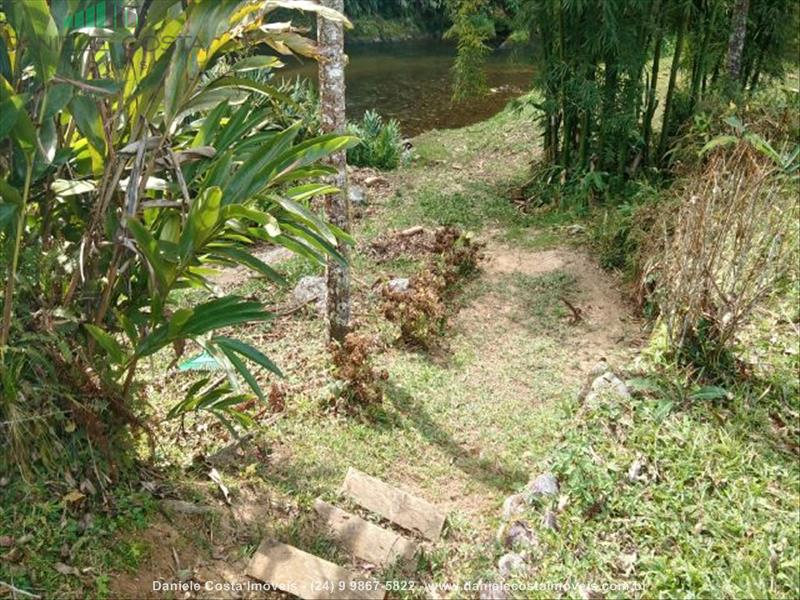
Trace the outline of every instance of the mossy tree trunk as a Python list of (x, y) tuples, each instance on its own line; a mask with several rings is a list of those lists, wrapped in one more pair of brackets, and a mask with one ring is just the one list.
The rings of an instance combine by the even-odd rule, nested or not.
[[(345, 112), (345, 78), (344, 29), (342, 23), (330, 21), (318, 16), (318, 40), (321, 55), (319, 65), (319, 89), (323, 132), (344, 134), (346, 121)], [(349, 329), (351, 308), (349, 267), (329, 257), (327, 268), (327, 306), (329, 335), (332, 340), (342, 341)], [(334, 153), (327, 162), (335, 168), (334, 184), (341, 192), (325, 196), (325, 207), (328, 219), (335, 225), (346, 232), (350, 229), (350, 210), (347, 192), (346, 151)], [(321, 0), (321, 5), (344, 12), (344, 0)], [(339, 250), (349, 263), (349, 254), (346, 244), (341, 244)]]

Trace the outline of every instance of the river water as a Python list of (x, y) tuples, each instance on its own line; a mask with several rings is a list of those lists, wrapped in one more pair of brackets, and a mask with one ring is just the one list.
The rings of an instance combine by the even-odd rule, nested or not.
[[(346, 72), (347, 115), (349, 119), (359, 119), (366, 110), (373, 109), (386, 118), (397, 118), (405, 136), (412, 136), (430, 129), (462, 127), (485, 119), (502, 110), (509, 100), (531, 89), (533, 71), (531, 65), (521, 61), (516, 52), (496, 50), (487, 59), (487, 79), (491, 92), (484, 97), (455, 105), (451, 103), (451, 71), (455, 55), (455, 46), (439, 41), (410, 41), (406, 42), (354, 45), (347, 48), (349, 61)], [(281, 70), (285, 77), (301, 76), (316, 80), (316, 67), (313, 61), (297, 66), (288, 61), (287, 68)]]

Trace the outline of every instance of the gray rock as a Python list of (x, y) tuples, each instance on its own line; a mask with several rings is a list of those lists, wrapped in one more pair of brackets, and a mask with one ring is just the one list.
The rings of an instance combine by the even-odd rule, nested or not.
[(609, 370), (594, 379), (590, 387), (590, 391), (586, 396), (586, 401), (591, 402), (595, 401), (602, 395), (613, 395), (623, 399), (629, 399), (631, 396), (626, 384), (611, 371)]
[(326, 314), (327, 292), (326, 281), (324, 277), (318, 276), (303, 276), (293, 290), (293, 298), (296, 305), (306, 304), (316, 300), (315, 306), (317, 314), (321, 316)]
[(479, 585), (479, 600), (507, 600), (509, 597), (503, 584), (492, 582), (481, 582)]
[(351, 205), (360, 207), (361, 206), (365, 206), (368, 204), (366, 191), (363, 187), (356, 185), (348, 185), (348, 198)]
[(393, 292), (400, 293), (408, 291), (410, 283), (409, 278), (399, 277), (390, 280), (387, 284), (388, 289)]
[(506, 498), (503, 504), (502, 512), (504, 520), (510, 520), (516, 515), (520, 514), (526, 510), (526, 502), (524, 496), (521, 494), (515, 494)]
[(515, 552), (509, 552), (501, 557), (498, 562), (498, 568), (502, 577), (506, 578), (525, 569), (525, 561), (522, 555)]
[(526, 521), (514, 521), (504, 533), (502, 541), (503, 546), (510, 549), (523, 550), (528, 550), (532, 548), (538, 543), (535, 535)]
[(551, 473), (542, 473), (541, 475), (537, 475), (536, 479), (529, 483), (526, 490), (529, 496), (558, 496), (558, 481), (556, 481), (556, 476)]
[(553, 531), (558, 531), (559, 527), (557, 522), (555, 513), (551, 510), (547, 510), (543, 516), (541, 524), (544, 528), (549, 529)]

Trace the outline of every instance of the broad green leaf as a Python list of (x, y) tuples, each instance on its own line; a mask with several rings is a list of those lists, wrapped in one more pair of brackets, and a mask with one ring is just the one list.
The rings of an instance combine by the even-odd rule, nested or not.
[(234, 248), (214, 248), (214, 254), (220, 255), (236, 263), (242, 264), (256, 272), (267, 277), (274, 282), (282, 286), (287, 284), (286, 280), (275, 270), (257, 257), (245, 251)]
[(692, 400), (715, 400), (728, 398), (729, 392), (724, 388), (717, 386), (705, 386), (694, 392), (688, 397)]
[(203, 246), (209, 238), (220, 221), (220, 211), (222, 196), (222, 191), (218, 186), (205, 189), (194, 201), (187, 218), (187, 222), (181, 235), (179, 252), (184, 261), (188, 261), (190, 254)]
[(278, 368), (268, 357), (258, 350), (251, 346), (238, 340), (223, 336), (214, 336), (211, 341), (219, 346), (228, 348), (242, 355), (271, 372), (283, 378), (282, 372)]
[(100, 112), (95, 101), (88, 97), (80, 94), (73, 97), (69, 104), (71, 114), (80, 132), (84, 135), (95, 150), (105, 157), (106, 149), (106, 145), (102, 120)]
[(234, 64), (232, 68), (236, 72), (243, 72), (264, 69), (280, 68), (285, 65), (276, 57), (272, 56), (260, 55), (262, 56), (254, 56), (243, 59)]
[(209, 90), (225, 88), (231, 88), (259, 93), (267, 97), (273, 98), (285, 106), (290, 106), (295, 108), (299, 108), (296, 102), (287, 95), (281, 92), (273, 86), (259, 82), (254, 80), (241, 77), (233, 77), (232, 76), (218, 79), (208, 86)]
[(219, 345), (220, 350), (230, 362), (238, 373), (241, 375), (250, 387), (263, 402), (264, 399), (263, 393), (256, 379), (244, 363), (244, 361), (231, 348), (224, 345)]
[(52, 17), (46, 0), (14, 0), (5, 3), (6, 16), (21, 39), (21, 44), (25, 49), (26, 53), (30, 53), (38, 77), (43, 84), (49, 82), (55, 74), (58, 65), (60, 50), (60, 41), (58, 29)]
[(107, 353), (112, 362), (117, 365), (122, 365), (125, 361), (125, 354), (118, 342), (113, 336), (99, 327), (91, 324), (84, 324), (84, 326), (91, 335)]
[(65, 197), (87, 193), (90, 193), (96, 191), (96, 185), (93, 181), (87, 180), (75, 180), (55, 179), (50, 186), (51, 190), (58, 196)]
[(155, 279), (157, 289), (166, 291), (168, 271), (167, 266), (160, 256), (158, 243), (153, 237), (149, 230), (136, 219), (128, 218), (127, 225), (137, 243), (138, 248), (149, 264), (151, 274)]

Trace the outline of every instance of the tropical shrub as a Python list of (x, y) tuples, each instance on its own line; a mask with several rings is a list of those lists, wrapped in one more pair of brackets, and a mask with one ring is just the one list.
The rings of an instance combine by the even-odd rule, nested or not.
[(360, 122), (348, 124), (347, 133), (360, 139), (361, 143), (349, 149), (347, 155), (348, 163), (355, 166), (366, 167), (372, 167), (384, 170), (396, 169), (400, 164), (403, 153), (403, 143), (398, 121), (392, 119), (385, 123), (382, 117), (375, 111), (371, 110), (366, 112)]
[[(297, 141), (301, 123), (275, 125), (282, 104), (251, 102), (254, 97), (284, 98), (273, 86), (242, 76), (253, 69), (274, 69), (281, 65), (274, 56), (235, 57), (246, 46), (263, 43), (314, 57), (317, 48), (288, 24), (263, 26), (277, 5), (312, 9), (336, 20), (340, 14), (308, 3), (231, 0), (164, 1), (147, 5), (134, 29), (114, 21), (115, 28), (76, 28), (67, 12), (75, 3), (5, 1), (0, 20), (0, 244), (6, 270), (0, 338), (0, 421), (8, 430), (12, 452), (0, 459), (27, 469), (27, 460), (48, 466), (66, 449), (77, 452), (79, 435), (110, 457), (118, 423), (146, 427), (138, 403), (136, 374), (142, 361), (171, 346), (179, 355), (189, 339), (199, 344), (229, 372), (227, 381), (197, 381), (170, 414), (207, 410), (230, 426), (249, 423), (249, 417), (236, 408), (249, 394), (264, 398), (251, 366), (280, 372), (259, 350), (231, 336), (230, 327), (271, 318), (258, 303), (232, 296), (217, 297), (194, 306), (177, 306), (174, 295), (183, 288), (213, 288), (211, 278), (215, 266), (241, 264), (280, 284), (280, 275), (247, 251), (251, 244), (261, 241), (280, 245), (321, 264), (348, 237), (309, 211), (309, 199), (333, 190), (317, 178), (332, 173), (319, 160), (356, 142), (348, 136), (323, 136)], [(232, 57), (229, 70), (213, 72), (222, 56)]]

